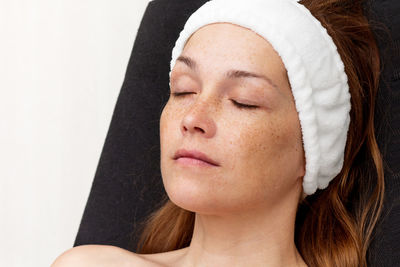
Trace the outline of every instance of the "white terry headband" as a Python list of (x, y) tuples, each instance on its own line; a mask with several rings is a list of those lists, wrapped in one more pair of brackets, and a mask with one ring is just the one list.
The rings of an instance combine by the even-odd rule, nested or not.
[(348, 129), (350, 121), (350, 94), (343, 62), (332, 39), (318, 20), (302, 5), (296, 0), (212, 0), (207, 2), (189, 17), (172, 51), (170, 75), (177, 58), (181, 54), (186, 43), (192, 34), (202, 27), (208, 24), (222, 22), (233, 23), (251, 30), (268, 40), (280, 56), (287, 70), (288, 76), (300, 121), (306, 162), (303, 184), (304, 192), (309, 195), (314, 193), (318, 189), (325, 189), (329, 183), (342, 169)]

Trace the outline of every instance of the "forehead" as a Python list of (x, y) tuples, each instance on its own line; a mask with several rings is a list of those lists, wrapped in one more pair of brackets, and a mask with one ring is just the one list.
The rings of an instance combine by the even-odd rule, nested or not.
[(261, 58), (264, 54), (268, 53), (272, 48), (266, 40), (251, 30), (231, 23), (213, 23), (205, 26), (196, 31), (188, 40), (183, 51), (187, 53), (195, 52), (207, 55), (218, 56), (218, 58), (228, 59), (232, 61), (237, 60), (243, 61), (248, 60), (252, 61), (253, 64), (260, 63), (261, 60), (256, 60)]
[(213, 23), (202, 27), (193, 34), (187, 41), (182, 53), (183, 54), (196, 59), (200, 66), (212, 67), (214, 73), (218, 69), (224, 70), (233, 68), (240, 69), (245, 69), (249, 71), (260, 73), (265, 73), (272, 70), (280, 72), (282, 74), (286, 73), (285, 67), (278, 54), (267, 40), (250, 29), (235, 24), (227, 23)]

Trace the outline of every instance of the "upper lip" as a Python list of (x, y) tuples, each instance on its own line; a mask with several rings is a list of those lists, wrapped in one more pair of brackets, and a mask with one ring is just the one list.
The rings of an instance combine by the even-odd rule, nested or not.
[(174, 160), (175, 160), (181, 157), (186, 157), (198, 159), (204, 161), (213, 165), (219, 166), (219, 164), (217, 162), (210, 158), (205, 154), (199, 151), (195, 150), (192, 150), (181, 149), (177, 150), (174, 156)]

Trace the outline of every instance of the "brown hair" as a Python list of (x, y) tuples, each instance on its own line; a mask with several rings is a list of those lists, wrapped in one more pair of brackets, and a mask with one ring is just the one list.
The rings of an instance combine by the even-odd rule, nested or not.
[[(363, 13), (362, 1), (356, 0), (304, 0), (300, 2), (321, 22), (335, 42), (345, 66), (351, 94), (351, 117), (342, 170), (331, 182), (327, 188), (308, 196), (299, 203), (296, 220), (295, 243), (305, 262), (310, 266), (367, 266), (367, 250), (372, 239), (372, 233), (382, 210), (384, 191), (384, 176), (381, 156), (376, 141), (374, 129), (374, 110), (380, 70), (379, 55), (377, 45), (369, 24)], [(156, 253), (174, 250), (189, 246), (193, 232), (195, 213), (180, 208), (166, 198), (163, 206), (148, 218), (138, 246), (138, 253)]]

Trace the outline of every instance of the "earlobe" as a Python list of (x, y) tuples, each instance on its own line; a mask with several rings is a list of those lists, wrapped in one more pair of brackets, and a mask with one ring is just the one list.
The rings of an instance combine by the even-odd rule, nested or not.
[(304, 192), (303, 183), (304, 175), (300, 177), (298, 177), (300, 181), (301, 191), (299, 195), (299, 202), (298, 202), (299, 204), (303, 202), (303, 201), (307, 196), (308, 195)]
[(297, 176), (299, 179), (303, 180), (303, 179), (305, 175), (305, 164), (302, 164), (300, 168), (299, 167), (299, 172)]

